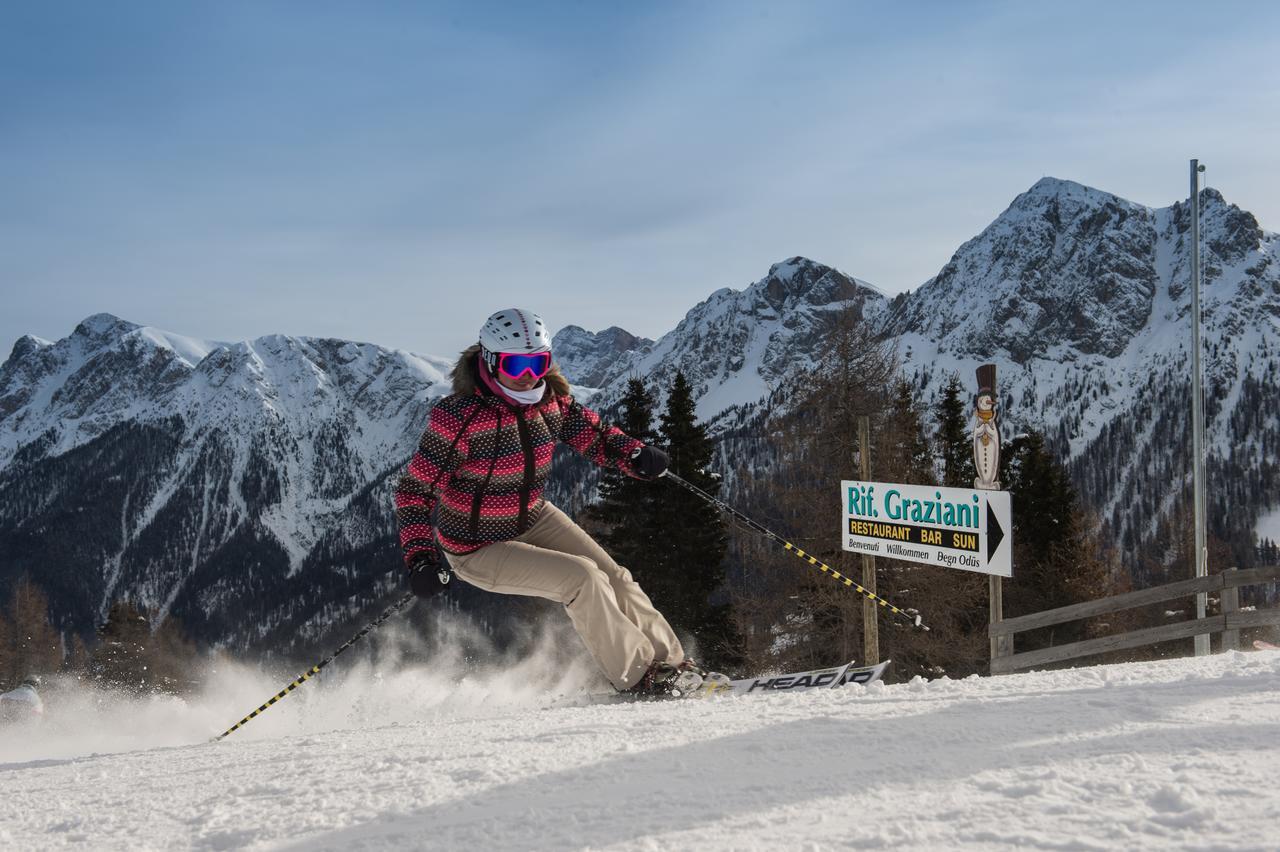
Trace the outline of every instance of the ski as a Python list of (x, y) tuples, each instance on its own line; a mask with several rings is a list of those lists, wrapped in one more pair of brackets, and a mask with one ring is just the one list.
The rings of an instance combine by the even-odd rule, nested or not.
[(787, 692), (826, 688), (839, 688), (851, 683), (866, 684), (879, 680), (890, 661), (869, 666), (855, 667), (853, 662), (830, 668), (772, 676), (726, 680), (714, 680), (706, 683), (693, 696), (703, 698), (715, 696), (756, 694), (766, 692)]
[[(891, 661), (886, 661), (875, 665), (855, 667), (853, 662), (829, 668), (793, 673), (751, 678), (730, 679), (720, 674), (712, 674), (710, 679), (688, 698), (705, 699), (720, 696), (755, 694), (770, 692), (788, 692), (841, 687), (851, 683), (868, 684), (879, 680)], [(630, 696), (619, 693), (591, 693), (557, 699), (548, 705), (548, 709), (604, 704), (633, 703), (652, 701), (676, 701), (687, 700), (682, 698), (659, 698)]]

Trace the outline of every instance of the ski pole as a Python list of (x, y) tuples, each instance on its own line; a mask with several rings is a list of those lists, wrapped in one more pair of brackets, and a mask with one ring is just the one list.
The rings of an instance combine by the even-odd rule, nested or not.
[(416, 598), (413, 593), (409, 593), (383, 611), (380, 615), (348, 640), (329, 656), (309, 669), (255, 710), (220, 735), (209, 741), (216, 742), (228, 736), (277, 702), (318, 673), (344, 651)]
[(898, 608), (885, 599), (872, 592), (791, 543), (707, 492), (668, 470), (662, 476), (691, 491), (745, 524), (752, 529), (781, 544), (784, 548), (858, 593), (894, 614), (910, 621), (913, 626), (928, 632), (930, 628), (923, 624), (920, 614), (912, 615)]

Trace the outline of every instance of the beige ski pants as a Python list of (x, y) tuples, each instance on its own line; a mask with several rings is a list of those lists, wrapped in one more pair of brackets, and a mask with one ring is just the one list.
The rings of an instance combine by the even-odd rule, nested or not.
[(677, 664), (684, 660), (683, 649), (673, 630), (625, 568), (619, 565), (584, 531), (555, 506), (547, 502), (531, 528), (513, 540), (492, 544), (470, 554), (445, 554), (455, 573), (464, 581), (496, 593), (543, 597), (563, 603), (575, 628), (610, 681), (621, 690), (638, 683), (652, 662), (661, 661)]

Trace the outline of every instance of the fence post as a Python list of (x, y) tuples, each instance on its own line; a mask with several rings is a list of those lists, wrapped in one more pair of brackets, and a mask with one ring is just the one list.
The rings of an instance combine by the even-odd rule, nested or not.
[[(1231, 615), (1239, 610), (1239, 587), (1234, 585), (1224, 586), (1220, 594), (1220, 609), (1225, 621), (1229, 624)], [(1238, 628), (1229, 627), (1221, 633), (1221, 651), (1234, 650), (1239, 650), (1240, 642), (1240, 632)], [(1231, 566), (1224, 574), (1223, 579), (1229, 582), (1230, 578), (1237, 569)]]
[[(993, 625), (1003, 621), (1002, 577), (991, 575), (989, 579), (989, 623)], [(992, 658), (1012, 656), (1013, 652), (1014, 633), (1007, 633), (991, 637), (990, 642), (990, 653)]]

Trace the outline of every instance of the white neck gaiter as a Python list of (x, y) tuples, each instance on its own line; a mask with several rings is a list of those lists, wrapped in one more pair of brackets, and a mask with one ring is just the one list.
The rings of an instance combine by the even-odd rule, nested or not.
[(524, 391), (514, 390), (495, 382), (502, 393), (513, 401), (523, 405), (533, 405), (541, 401), (544, 397), (547, 385), (545, 381), (528, 390)]

